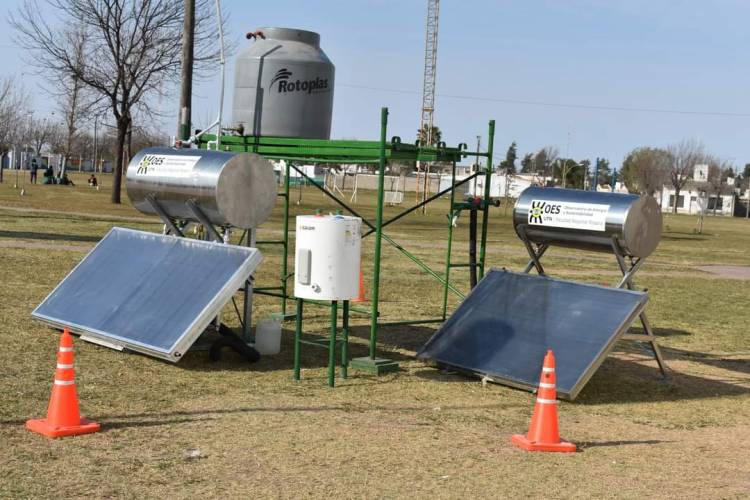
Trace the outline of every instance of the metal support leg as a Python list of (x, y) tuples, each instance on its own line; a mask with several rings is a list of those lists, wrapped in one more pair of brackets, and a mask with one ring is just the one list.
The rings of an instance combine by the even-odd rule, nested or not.
[(538, 246), (536, 252), (534, 249), (531, 242), (526, 234), (526, 225), (519, 225), (518, 227), (520, 239), (522, 240), (527, 251), (532, 260), (528, 263), (523, 272), (528, 273), (534, 267), (535, 267), (539, 275), (545, 276), (545, 272), (543, 267), (541, 264), (540, 259), (547, 249), (549, 245), (543, 244)]
[[(644, 310), (639, 317), (644, 330), (644, 335), (628, 336), (627, 340), (644, 341), (650, 345), (660, 370), (664, 378), (668, 377), (667, 367), (646, 314)], [(634, 291), (633, 276), (644, 262), (643, 258), (638, 259), (628, 267), (622, 252), (616, 240), (613, 239), (613, 249), (620, 269), (623, 275), (623, 278), (618, 285), (618, 288), (626, 288)], [(644, 337), (643, 339), (638, 337)]]
[(213, 240), (217, 242), (222, 242), (223, 238), (222, 237), (199, 206), (194, 200), (191, 199), (186, 201), (186, 204), (196, 218), (204, 227)]
[(296, 302), (295, 334), (294, 341), (294, 380), (299, 381), (300, 379), (300, 362), (301, 340), (302, 326), (303, 304), (303, 300), (297, 297)]
[(342, 338), (341, 361), (341, 378), (346, 379), (348, 375), (349, 353), (348, 354), (349, 331), (349, 300), (345, 300), (343, 303), (343, 317)]
[(183, 233), (176, 225), (172, 219), (168, 216), (166, 212), (161, 206), (157, 200), (152, 195), (148, 195), (146, 199), (168, 228), (171, 234), (181, 237), (185, 237)]
[[(252, 321), (253, 282), (253, 277), (251, 276), (245, 283), (244, 291), (243, 314), (243, 340), (247, 343), (253, 340), (251, 331)], [(246, 233), (246, 244), (249, 248), (254, 246), (254, 230), (248, 230)], [(241, 240), (239, 244), (243, 244)]]
[(336, 347), (337, 320), (338, 310), (338, 301), (332, 301), (331, 306), (331, 311), (329, 345), (328, 372), (328, 383), (329, 387), (335, 387)]
[[(543, 244), (538, 247), (535, 252), (532, 247), (530, 253), (533, 257), (528, 263), (522, 272), (525, 273), (529, 273), (538, 263), (541, 267), (540, 260), (549, 247), (550, 246)], [(529, 249), (527, 246), (527, 252)]]

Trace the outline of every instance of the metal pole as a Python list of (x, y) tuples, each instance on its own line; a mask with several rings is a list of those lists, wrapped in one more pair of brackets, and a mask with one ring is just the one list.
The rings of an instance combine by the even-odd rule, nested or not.
[(185, 9), (182, 38), (181, 71), (180, 121), (177, 134), (178, 138), (184, 141), (188, 140), (190, 136), (192, 87), (194, 52), (195, 10), (195, 0), (184, 0)]
[(294, 380), (299, 381), (300, 379), (300, 360), (301, 340), (303, 305), (303, 300), (297, 297), (296, 302), (295, 329), (294, 346)]
[(450, 281), (451, 256), (452, 248), (453, 226), (455, 192), (455, 183), (456, 167), (455, 160), (452, 164), (451, 189), (448, 220), (449, 224), (448, 233), (448, 238), (446, 258), (445, 279), (445, 283), (443, 287), (443, 298), (442, 317), (444, 321), (447, 317), (448, 284)]
[(375, 224), (376, 228), (374, 247), (374, 267), (371, 300), (371, 313), (370, 336), (369, 355), (371, 359), (375, 359), (377, 339), (379, 299), (379, 287), (382, 234), (384, 181), (386, 162), (386, 141), (388, 117), (388, 108), (381, 108), (381, 123), (379, 167), (376, 220)]
[[(475, 172), (479, 173), (480, 163), (479, 156), (481, 145), (481, 135), (477, 135), (477, 141), (476, 158), (475, 162), (476, 168)], [(477, 189), (477, 184), (476, 180), (477, 178), (475, 176), (472, 194), (473, 196), (477, 196), (476, 187)]]
[(487, 239), (490, 191), (491, 183), (494, 138), (495, 128), (495, 120), (489, 121), (488, 136), (487, 162), (485, 180), (483, 205), (482, 226), (482, 231), (480, 248), (479, 267), (479, 280), (483, 278), (485, 270), (486, 244)]
[(348, 351), (349, 331), (349, 300), (345, 300), (343, 303), (343, 322), (342, 339), (341, 362), (342, 366), (341, 375), (343, 379), (347, 379), (348, 373), (349, 355)]
[(289, 235), (288, 231), (289, 227), (289, 202), (290, 180), (290, 162), (285, 160), (284, 198), (283, 234), (282, 258), (281, 269), (281, 285), (283, 298), (281, 299), (282, 315), (286, 315), (286, 309), (288, 261), (288, 249)]
[(334, 387), (335, 383), (336, 346), (336, 338), (338, 306), (338, 301), (332, 301), (331, 306), (330, 328), (329, 343), (328, 374), (328, 383), (329, 387)]
[(98, 141), (97, 132), (98, 121), (99, 115), (96, 114), (94, 124), (94, 138), (93, 153), (93, 157), (92, 168), (93, 172), (97, 171), (96, 165), (98, 152)]
[[(252, 333), (251, 329), (252, 325), (253, 285), (253, 277), (251, 276), (246, 280), (244, 288), (243, 314), (244, 318), (243, 327), (243, 341), (249, 343), (252, 339)], [(255, 247), (255, 238), (256, 232), (252, 229), (248, 229), (246, 232), (246, 245), (249, 247)], [(240, 245), (243, 243), (240, 240)]]

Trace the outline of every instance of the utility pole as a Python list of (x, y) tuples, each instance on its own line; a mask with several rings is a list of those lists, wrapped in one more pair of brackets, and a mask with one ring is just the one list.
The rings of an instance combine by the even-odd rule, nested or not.
[(177, 138), (181, 140), (186, 140), (190, 138), (193, 65), (194, 61), (194, 41), (195, 19), (195, 0), (184, 0), (185, 6), (185, 10), (182, 40), (182, 51), (181, 62), (182, 66), (181, 75), (181, 90), (179, 123), (178, 127)]

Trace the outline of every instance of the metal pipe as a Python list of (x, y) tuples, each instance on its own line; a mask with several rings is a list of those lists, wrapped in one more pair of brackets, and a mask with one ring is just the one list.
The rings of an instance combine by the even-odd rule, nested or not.
[(444, 321), (447, 317), (448, 284), (450, 281), (451, 257), (454, 221), (453, 218), (454, 214), (455, 190), (455, 175), (456, 165), (454, 161), (452, 164), (451, 177), (451, 189), (448, 222), (448, 239), (446, 255), (445, 279), (446, 283), (443, 287), (442, 317)]
[(303, 304), (302, 299), (297, 299), (296, 302), (295, 328), (294, 347), (294, 380), (299, 381), (300, 379), (300, 359), (301, 339)]
[(379, 303), (379, 289), (380, 267), (382, 236), (384, 182), (386, 162), (386, 141), (388, 117), (388, 108), (381, 108), (381, 124), (379, 166), (376, 218), (376, 229), (374, 247), (374, 268), (372, 285), (371, 304), (371, 310), (369, 355), (371, 359), (375, 359), (377, 338)]
[(337, 321), (338, 309), (338, 301), (332, 301), (331, 306), (331, 311), (329, 343), (328, 372), (328, 383), (329, 387), (334, 387), (335, 383), (336, 346)]
[(281, 273), (282, 278), (281, 283), (283, 296), (282, 301), (282, 315), (286, 315), (286, 307), (288, 266), (289, 232), (288, 234), (289, 220), (289, 200), (290, 182), (289, 178), (290, 174), (290, 169), (289, 162), (285, 162), (284, 196), (283, 238)]
[(485, 267), (486, 249), (488, 226), (490, 193), (492, 169), (492, 164), (494, 144), (495, 120), (490, 120), (488, 128), (488, 137), (487, 160), (485, 175), (484, 198), (482, 220), (482, 226), (480, 250), (479, 263), (479, 278), (481, 279), (484, 275)]
[(225, 58), (224, 43), (223, 22), (221, 12), (220, 0), (216, 0), (217, 23), (220, 45), (220, 55), (221, 77), (219, 101), (218, 117), (217, 119), (218, 125), (216, 141), (216, 149), (220, 150), (222, 127), (223, 110), (225, 86)]
[(476, 262), (477, 254), (477, 207), (472, 207), (469, 211), (469, 258), (470, 280), (470, 288), (473, 289), (477, 283), (477, 260)]
[(341, 363), (342, 364), (341, 375), (343, 379), (347, 379), (348, 373), (349, 356), (348, 352), (349, 330), (349, 300), (343, 300), (343, 315), (342, 338)]

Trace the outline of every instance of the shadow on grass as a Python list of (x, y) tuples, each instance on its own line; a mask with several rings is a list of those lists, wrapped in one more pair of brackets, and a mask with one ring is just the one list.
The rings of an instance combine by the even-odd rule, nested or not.
[(591, 442), (580, 442), (576, 443), (580, 451), (583, 451), (588, 448), (620, 446), (629, 445), (650, 445), (666, 443), (670, 443), (674, 441), (658, 440), (625, 440), (623, 441), (613, 441)]
[(750, 388), (729, 381), (706, 378), (672, 370), (666, 379), (662, 378), (655, 362), (646, 365), (609, 356), (575, 401), (580, 404), (596, 404), (675, 401), (685, 400), (706, 399), (750, 394)]
[(688, 240), (701, 241), (709, 239), (713, 235), (705, 233), (701, 234), (686, 232), (682, 233), (676, 232), (671, 232), (667, 233), (663, 233), (660, 239), (667, 241), (684, 241)]
[(720, 355), (672, 348), (662, 347), (662, 351), (672, 357), (679, 357), (694, 362), (699, 363), (726, 370), (750, 375), (750, 358), (739, 359), (725, 358)]
[(14, 231), (0, 230), (0, 238), (23, 239), (31, 239), (49, 241), (64, 241), (87, 242), (97, 242), (102, 238), (99, 236), (93, 236), (51, 233), (24, 231)]
[[(191, 349), (180, 362), (178, 366), (188, 370), (203, 371), (266, 371), (289, 370), (293, 369), (294, 333), (293, 329), (285, 328), (282, 332), (282, 342), (280, 354), (270, 356), (262, 356), (259, 362), (249, 363), (236, 353), (228, 349), (223, 350), (221, 361), (214, 362), (210, 360), (206, 351)], [(414, 360), (413, 355), (401, 351), (404, 350), (414, 352), (434, 334), (434, 329), (418, 326), (400, 326), (398, 327), (382, 327), (378, 333), (378, 356), (401, 362)], [(368, 325), (360, 325), (350, 328), (349, 359), (369, 356), (368, 344), (360, 341), (369, 341), (370, 330)], [(303, 344), (301, 348), (301, 365), (303, 369), (328, 367), (328, 348)], [(303, 339), (327, 340), (327, 335), (304, 332)], [(341, 360), (341, 344), (339, 343), (336, 350), (337, 370), (340, 370)], [(336, 339), (341, 339), (341, 331), (339, 331)], [(351, 342), (356, 338), (358, 342)]]

